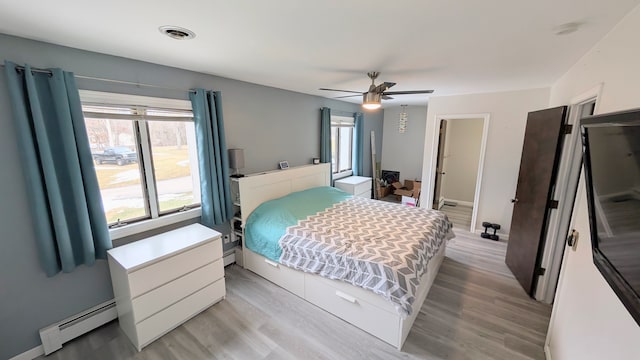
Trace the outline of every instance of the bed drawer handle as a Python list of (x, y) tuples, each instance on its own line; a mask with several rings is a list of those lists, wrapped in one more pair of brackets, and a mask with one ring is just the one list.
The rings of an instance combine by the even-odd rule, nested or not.
[(280, 267), (279, 266), (279, 264), (275, 262), (268, 259), (264, 259), (265, 263), (267, 263), (267, 264), (276, 268)]
[(340, 291), (336, 291), (336, 296), (337, 296), (345, 300), (354, 304), (357, 303), (357, 299), (356, 298), (344, 293)]

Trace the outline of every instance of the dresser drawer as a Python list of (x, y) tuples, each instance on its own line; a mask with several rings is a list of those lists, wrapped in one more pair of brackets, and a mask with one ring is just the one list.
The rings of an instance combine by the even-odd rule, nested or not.
[(244, 255), (244, 264), (245, 268), (258, 274), (268, 280), (298, 296), (304, 298), (304, 272), (294, 270), (276, 262), (272, 261), (245, 248), (243, 251)]
[(371, 181), (367, 181), (356, 185), (354, 186), (354, 190), (353, 194), (358, 196), (363, 193), (365, 193), (370, 194), (371, 190)]
[(181, 253), (133, 272), (129, 276), (131, 297), (134, 298), (170, 281), (218, 259), (222, 257), (221, 239), (213, 241)]
[(398, 337), (400, 326), (400, 319), (398, 315), (382, 310), (359, 297), (357, 292), (352, 292), (347, 289), (344, 290), (333, 287), (327, 282), (315, 275), (306, 274), (305, 285), (305, 299), (310, 302), (381, 339), (388, 343), (396, 345), (399, 341)]
[(174, 304), (162, 311), (141, 322), (137, 325), (139, 348), (143, 347), (207, 308), (225, 296), (225, 280), (223, 278), (195, 293)]
[(357, 193), (353, 196), (359, 197), (371, 199), (371, 193), (370, 189), (368, 189), (360, 193)]
[(315, 284), (320, 283), (333, 289), (350, 295), (360, 299), (364, 299), (367, 303), (376, 307), (380, 310), (388, 312), (398, 316), (397, 310), (394, 304), (380, 295), (374, 293), (370, 290), (355, 286), (343, 281), (330, 279), (311, 273), (305, 273), (305, 281), (313, 285), (309, 286), (315, 286)]
[(166, 284), (135, 298), (132, 302), (134, 322), (138, 323), (173, 304), (177, 302), (188, 295), (192, 294), (212, 283), (222, 278), (224, 275), (223, 259), (220, 259), (172, 281)]

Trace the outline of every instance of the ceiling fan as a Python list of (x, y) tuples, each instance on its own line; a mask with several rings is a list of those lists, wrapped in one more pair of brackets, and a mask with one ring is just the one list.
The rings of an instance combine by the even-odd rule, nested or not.
[(426, 94), (433, 93), (434, 90), (392, 91), (386, 91), (390, 88), (397, 84), (393, 82), (384, 82), (378, 85), (375, 85), (375, 81), (380, 73), (375, 71), (366, 73), (372, 82), (367, 92), (361, 92), (348, 90), (344, 90), (325, 88), (321, 88), (318, 90), (345, 92), (359, 94), (357, 95), (349, 95), (337, 97), (335, 98), (342, 98), (353, 97), (363, 95), (363, 107), (366, 109), (377, 109), (381, 107), (381, 100), (393, 99), (390, 95)]

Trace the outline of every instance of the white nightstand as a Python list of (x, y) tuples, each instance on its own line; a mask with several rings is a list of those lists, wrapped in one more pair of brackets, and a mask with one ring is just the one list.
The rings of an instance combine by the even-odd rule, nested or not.
[(351, 176), (334, 181), (334, 186), (342, 190), (355, 196), (367, 198), (371, 198), (372, 181), (372, 177)]

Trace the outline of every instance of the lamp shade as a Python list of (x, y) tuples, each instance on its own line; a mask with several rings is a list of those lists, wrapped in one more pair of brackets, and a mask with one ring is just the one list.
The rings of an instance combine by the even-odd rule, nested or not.
[(368, 92), (364, 94), (363, 95), (363, 104), (362, 106), (366, 109), (373, 110), (377, 109), (381, 107), (381, 94), (379, 93), (372, 92)]
[(228, 152), (230, 168), (235, 169), (240, 169), (244, 168), (245, 164), (244, 163), (244, 150), (242, 149), (229, 149)]

